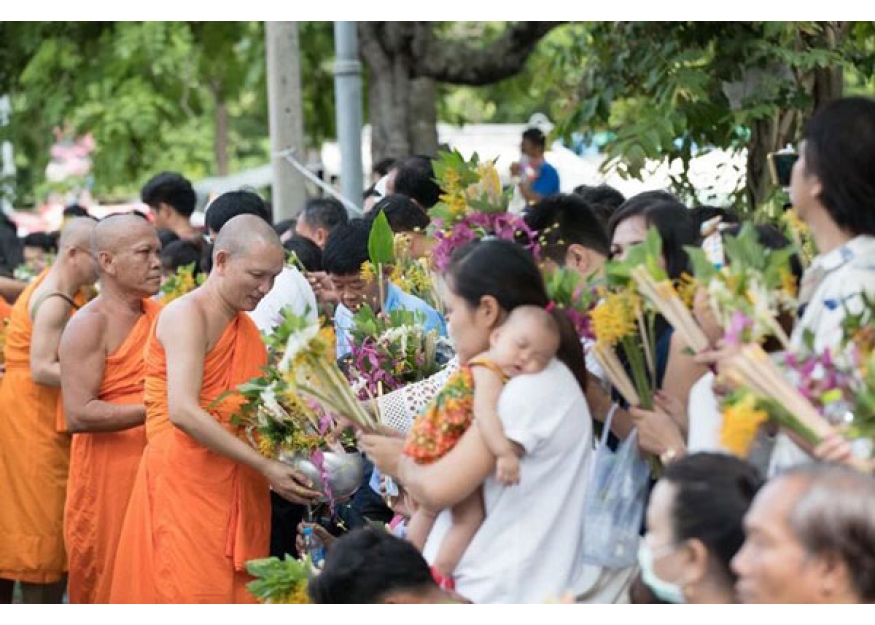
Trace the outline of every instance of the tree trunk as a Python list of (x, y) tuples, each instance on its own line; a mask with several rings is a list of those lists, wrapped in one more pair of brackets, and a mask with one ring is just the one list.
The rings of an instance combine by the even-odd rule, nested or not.
[(438, 145), (437, 130), (436, 81), (473, 85), (486, 85), (502, 80), (519, 72), (538, 41), (560, 23), (556, 22), (521, 22), (514, 25), (501, 37), (486, 48), (471, 46), (465, 41), (441, 41), (434, 35), (432, 22), (358, 22), (361, 54), (369, 69), (368, 92), (372, 163), (387, 157), (399, 158), (413, 154), (435, 155)]
[(215, 106), (214, 158), (215, 157), (216, 172), (218, 176), (227, 176), (229, 172), (228, 161), (229, 125), (229, 119), (226, 102), (224, 102), (221, 84), (217, 82), (212, 84), (210, 89), (214, 98)]
[(767, 154), (783, 148), (795, 139), (798, 120), (798, 113), (794, 111), (784, 111), (777, 119), (759, 120), (754, 123), (748, 148), (747, 159), (746, 192), (749, 210), (755, 211), (765, 202), (774, 189), (769, 172)]

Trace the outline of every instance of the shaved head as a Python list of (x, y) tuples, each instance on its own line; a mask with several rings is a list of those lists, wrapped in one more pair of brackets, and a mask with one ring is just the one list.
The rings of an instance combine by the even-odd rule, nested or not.
[(221, 251), (225, 251), (231, 256), (244, 255), (248, 253), (258, 244), (264, 244), (282, 249), (282, 243), (272, 226), (260, 217), (248, 214), (235, 216), (223, 226), (216, 239), (213, 252), (214, 256)]
[(96, 254), (103, 252), (113, 253), (127, 248), (135, 241), (144, 236), (153, 235), (158, 236), (155, 227), (142, 217), (132, 214), (121, 214), (119, 215), (110, 215), (99, 222), (93, 230), (91, 240), (92, 251)]
[(86, 250), (90, 249), (91, 243), (91, 237), (97, 223), (93, 219), (80, 217), (68, 221), (61, 231), (58, 247), (60, 249), (72, 247), (79, 247)]

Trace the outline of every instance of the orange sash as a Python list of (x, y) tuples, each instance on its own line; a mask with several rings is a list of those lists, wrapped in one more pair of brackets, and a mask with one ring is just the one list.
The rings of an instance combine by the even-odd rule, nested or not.
[[(153, 328), (147, 347), (145, 391), (147, 445), (128, 507), (116, 560), (111, 595), (112, 603), (222, 603), (255, 602), (244, 586), (251, 578), (245, 574), (245, 562), (269, 554), (270, 506), (268, 483), (259, 473), (208, 450), (171, 424), (167, 408), (166, 356)], [(200, 402), (230, 433), (239, 434), (229, 421), (240, 405), (240, 399), (232, 396), (211, 408), (216, 397), (259, 374), (267, 358), (258, 330), (247, 314), (241, 313), (228, 325), (221, 338), (205, 359)]]
[(12, 579), (41, 584), (59, 581), (67, 569), (63, 535), (63, 514), (70, 454), (70, 437), (57, 431), (57, 415), (61, 409), (60, 388), (41, 385), (32, 380), (30, 366), (30, 350), (33, 327), (28, 308), (34, 291), (49, 273), (47, 269), (24, 290), (13, 307), (6, 333), (6, 373), (0, 385), (0, 503), (0, 578)]
[[(71, 449), (70, 473), (65, 512), (65, 539), (69, 561), (69, 595), (71, 603), (108, 603), (113, 567), (122, 525), (137, 471), (146, 443), (144, 425), (125, 430), (112, 432), (74, 434)], [(145, 372), (144, 349), (152, 325), (162, 306), (149, 299), (144, 299), (142, 315), (118, 349), (106, 358), (103, 379), (98, 397), (102, 401), (121, 405), (142, 404), (144, 389), (143, 381)]]

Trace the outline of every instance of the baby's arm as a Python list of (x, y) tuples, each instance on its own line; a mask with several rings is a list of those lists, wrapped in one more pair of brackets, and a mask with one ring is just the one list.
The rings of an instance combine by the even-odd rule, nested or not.
[(474, 381), (474, 389), (473, 409), (475, 422), (479, 428), (487, 447), (497, 460), (496, 475), (497, 479), (505, 484), (514, 484), (519, 482), (519, 461), (516, 450), (512, 442), (506, 438), (497, 409), (499, 398), (504, 384), (499, 374), (485, 367), (476, 366), (471, 369)]

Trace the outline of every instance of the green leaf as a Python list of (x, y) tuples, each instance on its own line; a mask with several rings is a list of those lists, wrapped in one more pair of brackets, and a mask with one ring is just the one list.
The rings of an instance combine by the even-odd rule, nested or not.
[(368, 249), (370, 261), (374, 266), (387, 265), (392, 263), (394, 259), (394, 235), (387, 218), (384, 212), (380, 212), (374, 221), (370, 231), (368, 243)]

